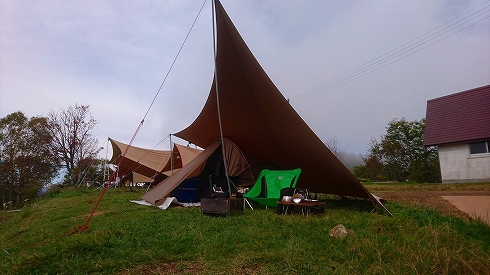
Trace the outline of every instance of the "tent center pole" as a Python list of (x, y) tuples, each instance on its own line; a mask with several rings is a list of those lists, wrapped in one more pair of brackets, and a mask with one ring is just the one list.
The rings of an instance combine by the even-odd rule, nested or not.
[(231, 189), (228, 171), (228, 168), (226, 156), (226, 152), (224, 144), (224, 139), (222, 126), (219, 97), (217, 67), (217, 57), (216, 38), (215, 15), (215, 8), (216, 3), (213, 0), (214, 5), (212, 5), (212, 9), (213, 31), (213, 43), (214, 61), (215, 71), (214, 69), (215, 84), (216, 98), (218, 117), (219, 126), (221, 142), (222, 153), (222, 157), (224, 165), (225, 174), (228, 187), (229, 196), (231, 199)]

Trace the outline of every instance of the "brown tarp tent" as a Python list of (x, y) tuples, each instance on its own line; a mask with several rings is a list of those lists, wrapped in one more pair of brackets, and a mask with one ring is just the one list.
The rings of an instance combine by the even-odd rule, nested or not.
[(110, 138), (109, 137), (113, 150), (112, 158), (108, 163), (118, 164), (122, 155), (126, 152), (125, 156), (119, 166), (119, 173), (126, 174), (133, 171), (145, 176), (149, 178), (153, 178), (157, 172), (161, 171), (170, 159), (170, 151), (154, 150), (132, 146), (128, 146), (128, 145)]
[[(157, 205), (162, 202), (164, 198), (168, 196), (183, 180), (193, 177), (198, 177), (205, 168), (207, 164), (211, 164), (208, 160), (212, 154), (218, 151), (220, 160), (221, 158), (221, 140), (217, 140), (212, 143), (201, 153), (190, 162), (184, 166), (143, 196), (142, 199), (150, 203)], [(224, 142), (225, 146), (226, 158), (228, 165), (229, 176), (238, 176), (243, 179), (251, 177), (250, 167), (245, 157), (236, 145), (230, 141), (225, 139)], [(208, 185), (207, 175), (204, 174), (203, 185)], [(203, 173), (206, 174), (216, 174), (212, 172)]]
[(202, 150), (189, 147), (190, 146), (185, 146), (175, 143), (174, 144), (174, 149), (173, 160), (168, 160), (167, 162), (161, 171), (171, 171), (172, 169), (176, 169), (181, 168), (186, 165), (202, 152)]
[[(171, 151), (157, 150), (147, 149), (128, 145), (110, 138), (109, 137), (113, 150), (113, 154), (109, 163), (118, 164), (124, 152), (127, 152), (119, 167), (120, 173), (127, 174), (131, 172), (135, 172), (148, 178), (152, 178), (161, 173), (180, 168), (189, 162), (203, 151), (202, 150), (184, 146), (174, 143), (173, 156), (173, 160), (170, 159)], [(172, 174), (170, 172), (165, 174)]]
[(134, 184), (139, 183), (152, 183), (154, 180), (151, 178), (145, 176), (133, 171), (134, 172), (129, 172), (123, 175), (119, 182), (118, 181), (119, 186), (130, 186), (133, 182)]
[[(220, 136), (217, 100), (217, 94), (219, 94), (220, 113), (224, 138), (232, 141), (244, 154), (268, 163), (272, 163), (281, 169), (289, 169), (302, 168), (302, 173), (297, 186), (315, 192), (370, 199), (377, 201), (358, 180), (337, 158), (316, 135), (296, 112), (280, 92), (257, 61), (245, 43), (219, 1), (215, 1), (217, 38), (216, 59), (216, 74), (207, 100), (201, 112), (192, 124), (174, 135), (206, 149)], [(167, 192), (172, 187), (167, 187), (161, 195)], [(142, 198), (152, 196), (151, 192)]]
[(151, 182), (154, 180), (150, 178), (135, 172), (133, 172), (132, 175), (132, 182), (134, 183), (138, 183)]

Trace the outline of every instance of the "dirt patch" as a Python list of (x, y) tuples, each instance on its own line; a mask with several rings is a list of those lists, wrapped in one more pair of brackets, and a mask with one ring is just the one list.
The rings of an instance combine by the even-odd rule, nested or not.
[(132, 269), (130, 269), (118, 274), (123, 275), (146, 275), (175, 274), (199, 274), (203, 269), (203, 267), (198, 265), (195, 266), (191, 265), (185, 265), (185, 266), (180, 263), (168, 262), (170, 263), (163, 263), (159, 265), (155, 266), (142, 265)]
[(490, 196), (490, 184), (441, 184), (409, 185), (401, 185), (391, 186), (382, 184), (380, 185), (376, 185), (366, 186), (368, 190), (388, 201), (394, 201), (414, 205), (422, 206), (439, 211), (444, 214), (449, 214), (469, 221), (471, 218), (468, 214), (460, 210), (455, 206), (441, 197), (444, 196)]
[[(143, 265), (122, 272), (118, 275), (131, 275), (135, 274), (142, 275), (157, 275), (164, 274), (187, 275), (192, 275), (204, 273), (210, 273), (205, 271), (205, 265), (200, 262), (193, 263), (175, 262), (167, 262), (155, 266)], [(245, 275), (264, 274), (260, 269), (260, 265), (255, 264), (251, 266), (241, 267), (235, 267), (237, 269), (227, 270), (226, 274), (241, 274)]]
[(486, 223), (490, 224), (490, 196), (442, 196), (442, 198), (450, 203), (456, 207), (460, 210), (466, 213), (471, 217), (476, 219), (480, 219)]

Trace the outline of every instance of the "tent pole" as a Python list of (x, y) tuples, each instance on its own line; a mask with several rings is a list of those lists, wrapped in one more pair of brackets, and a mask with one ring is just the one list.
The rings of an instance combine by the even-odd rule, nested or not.
[(103, 184), (106, 180), (106, 173), (108, 169), (108, 148), (109, 138), (107, 139), (106, 148), (106, 156), (104, 161), (104, 165), (103, 180)]
[(216, 39), (215, 12), (215, 8), (216, 2), (214, 1), (214, 5), (212, 5), (212, 9), (213, 31), (213, 44), (214, 60), (214, 64), (215, 70), (214, 68), (215, 86), (217, 106), (218, 118), (220, 133), (222, 152), (222, 157), (224, 165), (225, 174), (228, 187), (229, 198), (231, 198), (231, 189), (226, 156), (226, 151), (224, 145), (224, 139), (221, 118), (220, 108), (219, 95), (218, 85), (217, 62), (217, 56)]
[(171, 170), (171, 174), (173, 174), (174, 167), (173, 154), (173, 148), (172, 143), (171, 134), (169, 134), (170, 146), (170, 154)]

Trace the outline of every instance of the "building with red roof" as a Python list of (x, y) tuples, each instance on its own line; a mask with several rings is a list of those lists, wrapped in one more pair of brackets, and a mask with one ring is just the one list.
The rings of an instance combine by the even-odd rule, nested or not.
[(490, 182), (490, 85), (485, 86), (433, 99), (427, 101), (426, 120), (424, 139), (424, 146), (437, 146), (440, 162), (442, 181), (444, 183), (483, 182)]

